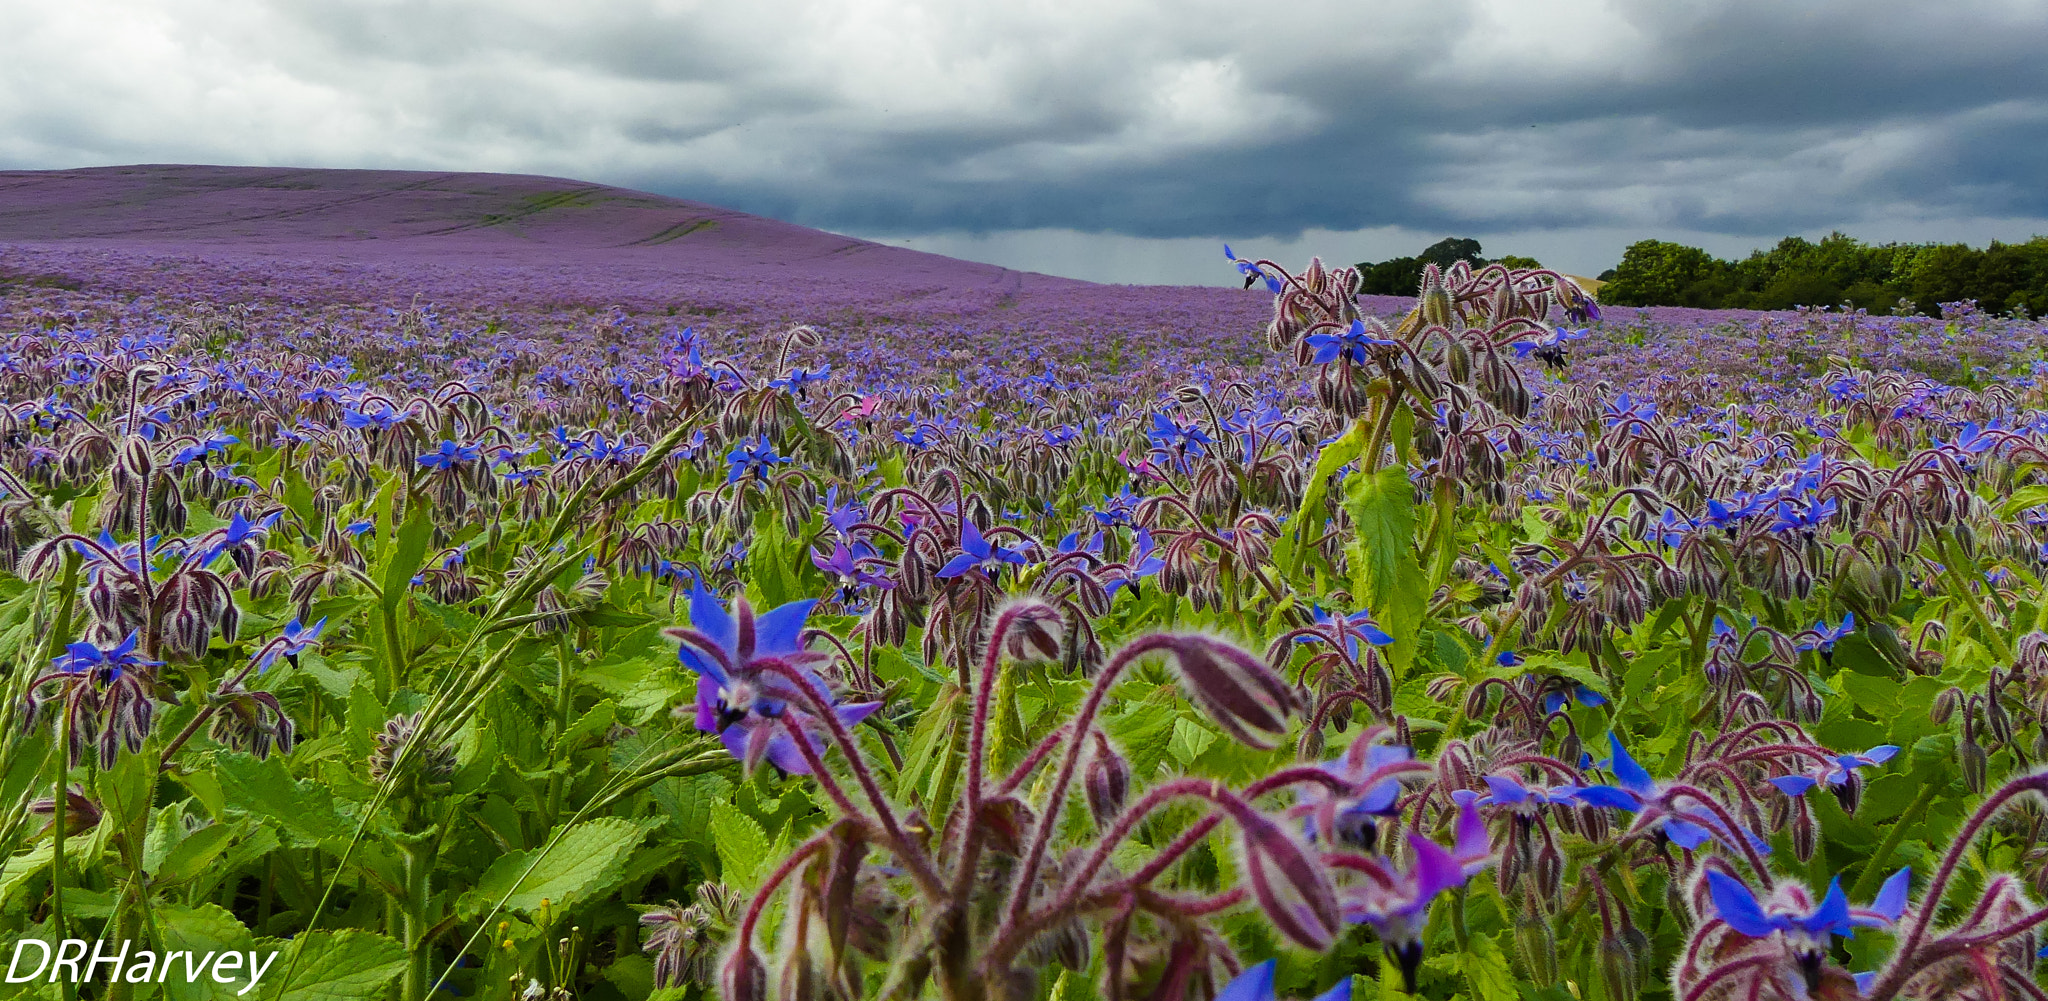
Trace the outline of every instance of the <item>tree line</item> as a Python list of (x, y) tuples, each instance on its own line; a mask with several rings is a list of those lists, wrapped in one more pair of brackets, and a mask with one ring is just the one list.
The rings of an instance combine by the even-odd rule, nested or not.
[(2002, 314), (2019, 308), (2032, 317), (2048, 313), (2048, 237), (2037, 236), (2024, 243), (1993, 243), (1981, 249), (1962, 244), (1866, 244), (1836, 231), (1818, 242), (1788, 236), (1768, 251), (1758, 250), (1738, 262), (1718, 259), (1698, 248), (1657, 240), (1643, 240), (1628, 246), (1618, 267), (1599, 276), (1608, 283), (1598, 291), (1601, 302), (1626, 305), (1670, 305), (1706, 308), (1787, 309), (1799, 306), (1851, 306), (1881, 313), (1901, 310), (1935, 314), (1941, 303), (1972, 299), (1985, 311)]
[[(1942, 303), (1974, 299), (1983, 310), (2000, 314), (2020, 310), (2033, 317), (2048, 315), (2048, 237), (2036, 236), (2023, 243), (1992, 242), (1984, 249), (1962, 244), (1867, 244), (1836, 231), (1817, 242), (1794, 236), (1739, 260), (1719, 260), (1703, 249), (1660, 240), (1642, 240), (1627, 247), (1619, 265), (1600, 274), (1599, 300), (1607, 304), (1735, 309), (1788, 309), (1800, 306), (1851, 306), (1877, 313), (1905, 311), (1935, 314)], [(1433, 262), (1444, 268), (1461, 259), (1478, 266), (1489, 262), (1476, 239), (1447, 237), (1415, 256), (1357, 264), (1362, 276), (1361, 293), (1391, 295), (1414, 295), (1424, 266)], [(1511, 267), (1539, 267), (1533, 258), (1510, 256), (1497, 259)]]

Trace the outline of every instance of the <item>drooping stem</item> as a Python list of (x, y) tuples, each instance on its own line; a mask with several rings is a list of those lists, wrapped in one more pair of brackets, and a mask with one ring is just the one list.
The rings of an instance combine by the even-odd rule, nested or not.
[[(1080, 755), (1108, 692), (1120, 675), (1141, 656), (1167, 647), (1172, 641), (1171, 636), (1156, 634), (1138, 639), (1125, 647), (1105, 666), (1073, 720), (1062, 762), (1035, 827), (1014, 887), (1026, 888), (1034, 885), (1075, 773)], [(1013, 893), (1005, 924), (1014, 924), (1022, 919), (1029, 902), (1028, 892)]]

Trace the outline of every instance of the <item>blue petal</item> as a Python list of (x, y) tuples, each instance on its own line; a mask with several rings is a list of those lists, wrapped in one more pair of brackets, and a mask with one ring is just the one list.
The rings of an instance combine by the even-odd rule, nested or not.
[(1903, 868), (1886, 880), (1869, 910), (1883, 916), (1888, 922), (1896, 922), (1902, 914), (1906, 906), (1910, 889), (1911, 872), (1910, 868)]
[(1610, 808), (1633, 812), (1640, 808), (1640, 798), (1630, 791), (1607, 785), (1595, 785), (1576, 790), (1573, 796), (1580, 802), (1588, 806)]
[(697, 581), (691, 592), (690, 620), (693, 626), (723, 649), (731, 650), (737, 645), (737, 624), (716, 594)]
[(1314, 1001), (1350, 1001), (1351, 997), (1353, 978), (1347, 975), (1341, 978), (1339, 982), (1328, 991), (1317, 997)]
[(1462, 866), (1452, 854), (1440, 845), (1414, 831), (1409, 832), (1409, 843), (1414, 856), (1413, 878), (1416, 886), (1415, 904), (1419, 909), (1444, 890), (1464, 884), (1467, 878)]
[(974, 522), (968, 518), (962, 518), (961, 546), (964, 551), (979, 558), (987, 558), (990, 554), (991, 548)]
[(1519, 781), (1495, 775), (1488, 775), (1483, 777), (1491, 792), (1491, 797), (1494, 802), (1504, 804), (1518, 804), (1526, 801), (1531, 794)]
[(1828, 933), (1848, 935), (1853, 932), (1850, 910), (1846, 896), (1840, 886), (1839, 877), (1832, 879), (1829, 888), (1822, 901), (1813, 914), (1793, 922), (1810, 934), (1817, 936)]
[(1774, 785), (1790, 796), (1797, 797), (1812, 789), (1817, 783), (1813, 778), (1806, 776), (1782, 776), (1768, 780)]
[(1777, 923), (1765, 915), (1753, 892), (1741, 882), (1717, 870), (1708, 870), (1707, 877), (1711, 898), (1718, 917), (1739, 933), (1750, 938), (1766, 938), (1779, 929)]
[(1708, 829), (1697, 824), (1680, 820), (1670, 819), (1665, 821), (1662, 828), (1667, 837), (1675, 844), (1688, 851), (1695, 850), (1710, 839), (1712, 835)]
[(1276, 961), (1270, 959), (1246, 969), (1215, 995), (1214, 1001), (1271, 1001), (1275, 998), (1274, 979)]
[(1557, 712), (1563, 708), (1567, 700), (1562, 693), (1553, 691), (1545, 695), (1543, 701), (1543, 710), (1546, 715)]
[(1577, 688), (1575, 693), (1577, 701), (1584, 706), (1593, 707), (1608, 704), (1609, 700), (1602, 694), (1588, 687), (1582, 685)]
[(979, 558), (970, 553), (964, 553), (955, 557), (946, 564), (936, 573), (936, 577), (945, 578), (957, 577), (971, 569), (978, 564)]
[(1391, 811), (1398, 799), (1401, 789), (1398, 781), (1388, 780), (1373, 787), (1360, 797), (1356, 804), (1356, 809), (1371, 814), (1384, 814)]
[(1642, 794), (1649, 794), (1655, 790), (1655, 781), (1644, 768), (1629, 755), (1616, 733), (1610, 731), (1609, 738), (1613, 756), (1611, 769), (1624, 787)]
[(808, 599), (782, 605), (758, 617), (755, 624), (755, 651), (757, 655), (768, 656), (798, 652), (801, 648), (801, 635), (807, 615), (816, 602)]
[(1862, 756), (1872, 764), (1881, 764), (1892, 758), (1901, 749), (1895, 745), (1880, 745), (1865, 752)]

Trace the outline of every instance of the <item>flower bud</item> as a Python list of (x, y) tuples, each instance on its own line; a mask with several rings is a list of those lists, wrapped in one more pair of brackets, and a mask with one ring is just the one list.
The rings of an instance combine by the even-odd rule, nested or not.
[(1551, 924), (1530, 901), (1531, 906), (1523, 908), (1514, 923), (1515, 943), (1525, 969), (1529, 971), (1531, 980), (1540, 984), (1556, 983), (1560, 977), (1556, 938)]
[(1343, 928), (1337, 899), (1326, 869), (1307, 852), (1288, 831), (1267, 818), (1247, 810), (1238, 819), (1243, 830), (1244, 866), (1256, 901), (1276, 930), (1301, 946), (1316, 951), (1327, 950)]
[(999, 621), (1005, 626), (1001, 638), (1006, 654), (1014, 660), (1027, 660), (1035, 653), (1041, 659), (1056, 660), (1060, 651), (1060, 635), (1065, 624), (1057, 611), (1043, 602), (1028, 601), (1005, 611)]
[(1229, 643), (1201, 635), (1181, 634), (1162, 638), (1186, 693), (1237, 741), (1262, 750), (1271, 750), (1287, 732), (1287, 718), (1297, 707), (1295, 693), (1280, 676), (1258, 658)]
[(1085, 776), (1084, 787), (1089, 808), (1097, 826), (1104, 827), (1121, 812), (1128, 796), (1131, 774), (1130, 765), (1109, 743), (1101, 732), (1097, 730), (1094, 734), (1095, 748)]
[(130, 434), (122, 443), (118, 462), (122, 472), (137, 478), (148, 477), (154, 468), (154, 457), (148, 441), (140, 436)]
[(720, 971), (721, 996), (726, 1001), (767, 1001), (768, 987), (768, 974), (765, 965), (752, 949), (743, 947), (734, 951), (726, 960)]
[(1318, 761), (1323, 757), (1326, 749), (1326, 740), (1320, 727), (1309, 726), (1304, 728), (1297, 744), (1297, 760), (1309, 762)]
[(1635, 1001), (1644, 985), (1645, 976), (1644, 961), (1648, 954), (1647, 948), (1640, 950), (1632, 948), (1626, 932), (1633, 932), (1637, 938), (1643, 933), (1631, 928), (1603, 936), (1597, 946), (1603, 982), (1609, 998), (1613, 1001)]
[(1957, 750), (1966, 785), (1972, 794), (1980, 794), (1985, 790), (1987, 763), (1986, 751), (1973, 739), (1965, 739)]

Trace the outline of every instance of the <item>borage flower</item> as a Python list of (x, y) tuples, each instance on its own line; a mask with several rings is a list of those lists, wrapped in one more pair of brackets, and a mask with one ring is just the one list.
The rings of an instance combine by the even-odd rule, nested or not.
[[(867, 554), (858, 554), (844, 542), (836, 543), (829, 557), (814, 548), (810, 553), (813, 564), (819, 569), (837, 578), (841, 603), (854, 605), (859, 589), (870, 587), (885, 590), (895, 589), (895, 582), (886, 577), (862, 568), (860, 560)], [(860, 544), (861, 550), (869, 550), (865, 544)]]
[(956, 577), (972, 572), (993, 576), (1006, 564), (1022, 566), (1029, 561), (1020, 551), (989, 542), (971, 519), (962, 518), (961, 553), (950, 560), (935, 574), (942, 578)]
[[(829, 659), (827, 654), (806, 650), (801, 642), (806, 616), (816, 602), (807, 600), (786, 604), (757, 617), (744, 597), (735, 597), (729, 611), (700, 582), (690, 593), (690, 628), (674, 627), (663, 631), (680, 642), (679, 662), (700, 677), (694, 709), (695, 727), (702, 732), (717, 733), (727, 749), (750, 768), (765, 760), (788, 774), (810, 774), (809, 755), (795, 743), (785, 719), (793, 721), (809, 742), (812, 754), (822, 753), (825, 744), (816, 732), (824, 723), (791, 703), (810, 704), (805, 692), (820, 699), (829, 698), (830, 689), (812, 667)], [(854, 726), (881, 706), (880, 702), (832, 706), (832, 711), (842, 725)]]
[(437, 470), (446, 471), (478, 461), (482, 458), (481, 450), (474, 445), (460, 443), (450, 440), (443, 440), (435, 450), (418, 456), (417, 460), (419, 464)]
[(1801, 973), (1808, 991), (1820, 987), (1824, 962), (1835, 936), (1852, 937), (1857, 927), (1888, 928), (1895, 924), (1905, 909), (1910, 885), (1910, 869), (1901, 869), (1886, 880), (1870, 908), (1852, 908), (1836, 877), (1818, 904), (1812, 901), (1808, 888), (1782, 880), (1768, 897), (1761, 899), (1741, 881), (1715, 868), (1705, 874), (1710, 898), (1718, 918), (1743, 937), (1762, 940), (1780, 935)]
[(1374, 348), (1399, 346), (1399, 340), (1374, 336), (1373, 331), (1386, 332), (1376, 322), (1371, 328), (1361, 319), (1353, 319), (1348, 327), (1340, 333), (1313, 334), (1305, 338), (1305, 344), (1314, 349), (1313, 362), (1317, 364), (1328, 364), (1344, 358), (1359, 366), (1367, 364)]
[(1732, 848), (1750, 847), (1759, 855), (1769, 854), (1770, 847), (1751, 832), (1738, 828), (1732, 829), (1709, 811), (1668, 807), (1661, 802), (1664, 792), (1654, 778), (1630, 756), (1616, 734), (1609, 732), (1609, 740), (1613, 756), (1610, 767), (1620, 785), (1593, 785), (1578, 790), (1576, 796), (1583, 804), (1644, 814), (1647, 820), (1642, 822), (1657, 829), (1672, 842), (1689, 851), (1697, 849), (1709, 839), (1716, 840)]
[(1412, 993), (1423, 956), (1422, 936), (1430, 903), (1443, 891), (1461, 886), (1491, 862), (1491, 849), (1483, 822), (1473, 808), (1472, 798), (1461, 800), (1455, 847), (1449, 850), (1412, 829), (1406, 838), (1414, 860), (1406, 870), (1397, 869), (1389, 859), (1355, 857), (1336, 860), (1345, 867), (1365, 873), (1368, 878), (1348, 888), (1342, 911), (1347, 922), (1368, 924), (1401, 970), (1407, 990)]

